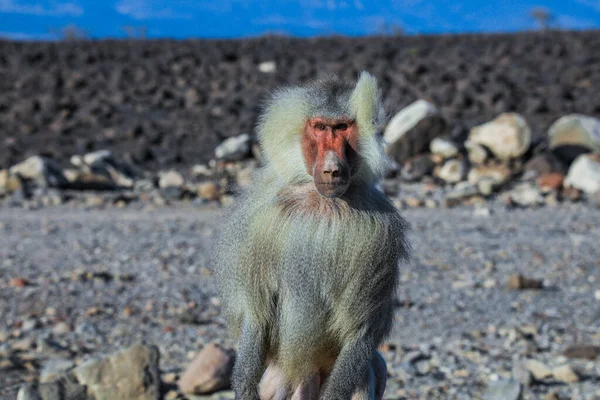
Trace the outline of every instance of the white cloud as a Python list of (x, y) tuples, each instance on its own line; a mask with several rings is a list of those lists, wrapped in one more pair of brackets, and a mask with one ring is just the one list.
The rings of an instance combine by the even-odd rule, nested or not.
[(600, 0), (574, 0), (578, 3), (582, 5), (590, 7), (597, 11), (600, 11)]
[[(157, 0), (119, 0), (116, 4), (115, 9), (118, 13), (125, 15), (137, 20), (168, 19), (193, 19), (196, 12), (201, 11), (208, 11), (216, 13), (221, 13), (231, 11), (233, 5), (231, 4), (237, 0), (208, 1), (200, 1), (192, 2), (184, 0), (175, 0), (168, 2)], [(243, 6), (246, 2), (238, 0)]]
[(74, 2), (61, 2), (57, 1), (41, 2), (34, 2), (15, 0), (0, 0), (0, 13), (6, 13), (21, 14), (41, 16), (53, 16), (57, 17), (66, 16), (70, 16), (74, 17), (81, 16), (84, 12), (83, 8), (78, 4)]

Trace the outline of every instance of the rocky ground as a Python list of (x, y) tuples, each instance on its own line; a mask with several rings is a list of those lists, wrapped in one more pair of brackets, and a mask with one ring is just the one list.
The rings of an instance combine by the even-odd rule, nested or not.
[(215, 148), (224, 138), (245, 133), (252, 134), (260, 101), (277, 85), (302, 83), (318, 74), (334, 72), (354, 78), (362, 68), (372, 72), (382, 84), (386, 108), (391, 115), (419, 98), (436, 104), (449, 122), (447, 132), (454, 138), (464, 138), (471, 127), (489, 120), (502, 112), (515, 111), (522, 113), (532, 126), (535, 148), (552, 122), (573, 111), (600, 118), (600, 35), (597, 31), (527, 33), (504, 35), (403, 36), (363, 38), (325, 38), (306, 40), (281, 37), (265, 37), (248, 40), (71, 41), (54, 43), (29, 43), (0, 41), (0, 168), (6, 168), (32, 155), (46, 155), (65, 163), (72, 156), (106, 148), (149, 168), (164, 169), (209, 162)]
[[(520, 390), (524, 399), (600, 399), (600, 313), (600, 267), (596, 245), (600, 240), (600, 213), (580, 204), (534, 210), (508, 210), (500, 204), (489, 204), (484, 210), (464, 207), (448, 210), (409, 209), (403, 213), (410, 222), (414, 257), (402, 270), (394, 333), (381, 349), (388, 364), (389, 378), (386, 399), (477, 399), (496, 390), (496, 399), (517, 399)], [(32, 211), (9, 207), (0, 210), (0, 332), (0, 398), (13, 399), (23, 382), (49, 381), (59, 375), (62, 369), (118, 351), (139, 342), (157, 346), (160, 356), (159, 367), (148, 354), (120, 361), (121, 368), (135, 374), (137, 362), (151, 364), (155, 379), (138, 384), (152, 387), (163, 398), (183, 398), (176, 384), (192, 357), (213, 341), (230, 350), (234, 344), (221, 317), (212, 275), (207, 266), (220, 212), (192, 206), (162, 207), (142, 211), (133, 207), (97, 211), (69, 205)], [(211, 398), (231, 398), (230, 391), (220, 390)]]

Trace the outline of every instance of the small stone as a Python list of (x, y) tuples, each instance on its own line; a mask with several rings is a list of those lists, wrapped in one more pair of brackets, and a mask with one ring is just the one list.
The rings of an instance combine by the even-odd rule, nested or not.
[(162, 378), (163, 382), (169, 384), (174, 384), (177, 380), (177, 374), (175, 373), (166, 373), (168, 374), (164, 374)]
[(175, 400), (179, 397), (179, 393), (178, 392), (174, 390), (170, 390), (165, 396), (164, 400)]
[(554, 173), (564, 173), (564, 167), (560, 160), (559, 160), (551, 153), (545, 153), (536, 156), (529, 160), (523, 167), (525, 176), (533, 178), (537, 178), (543, 175)]
[(421, 179), (425, 176), (430, 174), (434, 166), (434, 164), (429, 156), (425, 155), (421, 155), (410, 159), (403, 164), (401, 171), (401, 176), (403, 180), (408, 181), (416, 181)]
[(508, 280), (507, 287), (511, 290), (537, 289), (543, 289), (543, 281), (535, 279), (527, 278), (522, 275), (511, 275)]
[(521, 115), (514, 113), (503, 113), (493, 120), (484, 124), (472, 128), (469, 134), (469, 140), (487, 148), (493, 153), (495, 157), (501, 160), (510, 160), (522, 156), (529, 148), (531, 141), (531, 130), (525, 120)]
[(544, 199), (543, 197), (536, 187), (533, 186), (528, 183), (522, 183), (514, 188), (510, 193), (510, 198), (513, 203), (523, 207), (527, 207), (536, 206), (544, 204)]
[(592, 194), (600, 191), (600, 153), (595, 153), (591, 154), (585, 154), (580, 156), (574, 161), (569, 169), (567, 176), (564, 183), (567, 186), (573, 187), (583, 191), (584, 193)]
[(192, 108), (197, 105), (200, 101), (201, 99), (197, 89), (193, 88), (188, 88), (184, 93), (184, 103), (186, 108)]
[(12, 343), (11, 347), (13, 351), (24, 351), (22, 352), (28, 351), (32, 348), (34, 344), (34, 340), (31, 338), (23, 338)]
[(220, 196), (220, 192), (216, 183), (212, 182), (205, 182), (197, 185), (197, 189), (196, 192), (198, 196), (203, 199), (211, 201), (214, 200), (218, 200)]
[(424, 204), (426, 208), (433, 209), (438, 207), (438, 204), (436, 200), (430, 198), (426, 198), (428, 199), (425, 199)]
[(20, 328), (22, 332), (27, 332), (35, 329), (41, 326), (39, 320), (35, 319), (27, 319), (22, 323), (21, 328)]
[(178, 171), (170, 170), (172, 171), (167, 171), (159, 174), (159, 186), (162, 190), (170, 187), (174, 187), (179, 188), (183, 186), (185, 182), (183, 177)]
[(485, 180), (490, 180), (494, 183), (495, 187), (499, 187), (505, 183), (510, 179), (511, 175), (510, 169), (505, 166), (501, 165), (494, 165), (490, 166), (478, 166), (471, 169), (468, 174), (467, 178), (468, 182), (473, 185), (477, 185), (480, 181)]
[(233, 359), (232, 354), (212, 342), (204, 348), (192, 361), (186, 369), (179, 380), (178, 384), (181, 391), (185, 394), (208, 394), (220, 390), (229, 388), (233, 365)]
[(0, 331), (0, 343), (6, 342), (10, 338), (10, 334), (8, 332), (4, 331)]
[(464, 200), (479, 194), (477, 188), (467, 182), (460, 182), (454, 186), (453, 190), (446, 195), (445, 201), (447, 206), (450, 207), (460, 204)]
[(22, 288), (29, 285), (30, 284), (28, 280), (25, 278), (18, 277), (16, 278), (12, 278), (9, 282), (9, 286), (11, 287)]
[(161, 190), (161, 194), (164, 198), (166, 200), (179, 200), (183, 198), (185, 192), (182, 188), (173, 186), (169, 186)]
[(566, 162), (570, 163), (579, 155), (584, 151), (600, 152), (600, 119), (580, 114), (570, 114), (560, 118), (551, 125), (548, 132), (550, 147), (554, 152), (558, 156)]
[(600, 356), (600, 346), (589, 344), (574, 344), (565, 349), (563, 353), (564, 356), (570, 358), (577, 359), (594, 360)]
[(464, 178), (465, 174), (465, 167), (464, 163), (460, 160), (452, 159), (445, 162), (443, 166), (439, 170), (437, 176), (441, 179), (448, 183), (455, 183), (459, 182)]
[(560, 190), (563, 184), (565, 176), (561, 173), (553, 172), (555, 173), (550, 173), (542, 175), (537, 179), (537, 184), (543, 192), (554, 191)]
[(63, 322), (58, 322), (52, 329), (52, 333), (55, 335), (63, 335), (72, 331), (71, 327), (67, 323)]
[(551, 369), (545, 364), (539, 361), (532, 359), (527, 359), (525, 363), (526, 368), (530, 371), (535, 379), (539, 381), (552, 377), (553, 373)]
[(579, 375), (568, 365), (563, 365), (553, 369), (552, 372), (553, 375), (558, 381), (566, 383), (574, 383), (579, 381), (580, 379)]
[(275, 61), (264, 61), (266, 62), (261, 62), (258, 66), (258, 70), (263, 73), (272, 73), (276, 72), (277, 66), (277, 65)]
[(197, 164), (199, 165), (194, 165), (191, 170), (192, 175), (197, 178), (210, 178), (213, 176), (213, 172), (208, 166), (201, 164)]
[(478, 181), (476, 185), (479, 192), (481, 194), (486, 197), (490, 196), (494, 191), (497, 186), (493, 179), (488, 178), (484, 178), (479, 181)]
[(488, 156), (488, 152), (484, 147), (473, 141), (468, 140), (464, 142), (464, 146), (467, 151), (468, 158), (471, 163), (477, 165), (483, 164), (486, 160)]
[(249, 156), (251, 142), (249, 134), (242, 134), (235, 137), (231, 137), (222, 142), (215, 150), (215, 155), (217, 159), (227, 161), (239, 161)]
[(493, 382), (490, 382), (488, 389), (484, 395), (483, 399), (488, 400), (520, 400), (522, 397), (522, 387), (521, 383), (513, 379), (506, 379)]
[(407, 107), (398, 112), (389, 122), (386, 127), (383, 136), (386, 143), (386, 152), (392, 159), (400, 164), (409, 158), (427, 150), (430, 143), (435, 137), (442, 136), (445, 132), (447, 125), (438, 108), (433, 104), (421, 99), (416, 101)]
[(9, 175), (7, 170), (3, 169), (0, 169), (0, 194), (2, 194), (6, 192), (7, 183)]
[(577, 202), (581, 200), (582, 196), (582, 191), (574, 187), (570, 186), (564, 186), (563, 184), (563, 188), (561, 191), (561, 195), (563, 199), (569, 200), (573, 202)]
[(440, 155), (444, 158), (450, 158), (455, 156), (458, 154), (459, 150), (458, 146), (452, 141), (447, 139), (439, 138), (434, 138), (430, 143), (430, 152), (433, 154)]
[(52, 381), (58, 378), (62, 374), (66, 371), (74, 366), (74, 361), (67, 359), (56, 358), (52, 358), (46, 361), (40, 373), (40, 382), (43, 383)]
[(418, 198), (413, 197), (409, 197), (404, 200), (407, 206), (411, 208), (418, 208), (422, 206), (423, 204), (422, 200)]

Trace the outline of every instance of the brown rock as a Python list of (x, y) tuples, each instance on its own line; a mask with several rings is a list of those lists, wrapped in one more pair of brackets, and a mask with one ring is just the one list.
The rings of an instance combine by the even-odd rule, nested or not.
[(534, 157), (527, 162), (524, 166), (525, 174), (530, 176), (534, 178), (547, 174), (557, 172), (561, 173), (565, 172), (565, 169), (561, 162), (551, 153), (545, 153)]
[(564, 350), (563, 354), (565, 357), (579, 359), (593, 360), (600, 357), (600, 346), (589, 344), (576, 344), (570, 346)]
[(232, 354), (215, 343), (211, 343), (204, 348), (192, 361), (188, 366), (180, 378), (178, 384), (181, 391), (186, 394), (208, 394), (220, 390), (229, 388), (234, 359)]
[(22, 288), (29, 285), (29, 281), (25, 278), (17, 277), (18, 278), (14, 278), (9, 281), (9, 286), (13, 287)]
[(558, 190), (562, 187), (565, 176), (561, 173), (555, 172), (553, 173), (549, 173), (542, 175), (537, 179), (537, 183), (541, 190), (544, 191)]
[(535, 279), (527, 278), (521, 275), (511, 275), (508, 280), (507, 287), (512, 290), (537, 289), (543, 289), (543, 281)]
[(159, 398), (160, 377), (158, 368), (159, 358), (159, 350), (154, 346), (149, 347), (142, 344), (135, 344), (129, 348), (99, 360), (91, 360), (75, 368), (73, 372), (80, 384), (87, 386), (88, 395), (97, 400), (131, 399), (148, 400), (154, 400)]
[(197, 189), (197, 194), (200, 198), (208, 200), (219, 200), (220, 194), (217, 184), (213, 182), (205, 182), (198, 184)]

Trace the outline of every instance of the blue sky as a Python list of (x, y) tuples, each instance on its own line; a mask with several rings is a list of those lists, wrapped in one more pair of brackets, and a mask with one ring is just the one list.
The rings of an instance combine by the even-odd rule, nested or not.
[(600, 0), (549, 0), (545, 1), (525, 0), (488, 1), (482, 0), (406, 0), (402, 1), (384, 0), (214, 0), (31, 0), (0, 0), (0, 37), (28, 40), (53, 40), (62, 28), (71, 25), (86, 32), (91, 38), (122, 37), (127, 35), (124, 27), (144, 28), (146, 37), (155, 38), (225, 38), (253, 36), (269, 33), (281, 33), (301, 37), (333, 34), (366, 35), (387, 32), (394, 26), (400, 26), (406, 34), (422, 34), (473, 32), (506, 32), (535, 29), (536, 25), (528, 12), (534, 7), (545, 7), (554, 17), (554, 26), (565, 29), (600, 29)]

